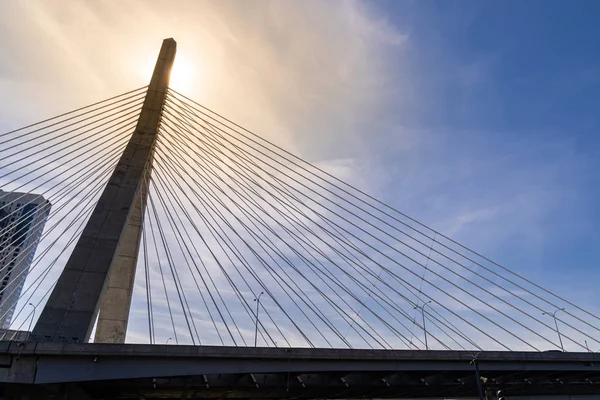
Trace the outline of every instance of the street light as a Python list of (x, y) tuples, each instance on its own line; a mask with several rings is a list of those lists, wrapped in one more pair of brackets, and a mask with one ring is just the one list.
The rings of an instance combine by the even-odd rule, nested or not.
[(33, 319), (34, 321), (36, 311), (36, 307), (34, 304), (30, 303), (27, 304), (33, 307), (33, 312), (32, 317), (30, 321), (27, 338), (27, 340), (28, 342), (31, 334)]
[(168, 342), (173, 338), (169, 337), (166, 342), (165, 344), (166, 344), (170, 343)]
[(561, 311), (565, 311), (565, 308), (561, 308), (559, 309), (558, 309), (552, 313), (543, 312), (542, 315), (551, 315), (554, 319), (555, 324), (557, 333), (562, 351), (564, 352), (564, 349), (561, 336), (558, 325), (556, 317), (557, 312)]
[(413, 307), (413, 309), (421, 309), (422, 315), (423, 326), (425, 342), (426, 350), (428, 350), (427, 335), (427, 333), (425, 325), (424, 310), (425, 306), (426, 306), (433, 301), (431, 300), (427, 301), (429, 302), (425, 302), (422, 306), (416, 305), (418, 306)]
[(261, 292), (258, 297), (253, 300), (257, 302), (256, 318), (255, 331), (255, 347), (257, 347), (257, 336), (258, 330), (259, 312), (259, 308), (260, 298), (264, 293), (265, 292)]

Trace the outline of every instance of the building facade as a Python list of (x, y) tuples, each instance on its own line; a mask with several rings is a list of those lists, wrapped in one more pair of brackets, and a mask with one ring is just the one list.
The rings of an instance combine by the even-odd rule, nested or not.
[(50, 211), (51, 205), (43, 196), (34, 194), (14, 192), (7, 192), (0, 190), (0, 328), (8, 329), (31, 264), (45, 224)]

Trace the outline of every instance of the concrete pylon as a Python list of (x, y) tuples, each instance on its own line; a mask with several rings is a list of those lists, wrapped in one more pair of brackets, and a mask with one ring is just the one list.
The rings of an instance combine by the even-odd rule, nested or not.
[[(122, 342), (125, 336), (141, 230), (141, 218), (144, 212), (146, 192), (138, 190), (145, 187), (144, 179), (151, 169), (154, 148), (176, 50), (176, 42), (172, 39), (164, 39), (136, 127), (87, 224), (73, 251), (34, 328), (32, 338), (39, 341), (65, 341), (88, 342), (101, 304), (105, 307), (100, 334), (104, 341), (111, 341), (113, 336), (115, 341)], [(118, 296), (123, 302), (117, 301), (111, 296)], [(118, 329), (111, 337), (110, 329)]]
[(105, 290), (101, 298), (100, 309), (94, 339), (95, 343), (124, 343), (126, 335), (130, 308), (143, 223), (143, 217), (145, 210), (147, 198), (147, 185), (143, 182), (149, 182), (153, 157), (151, 153), (148, 167), (135, 199), (127, 225), (124, 230), (120, 241), (117, 255), (113, 260), (110, 268)]

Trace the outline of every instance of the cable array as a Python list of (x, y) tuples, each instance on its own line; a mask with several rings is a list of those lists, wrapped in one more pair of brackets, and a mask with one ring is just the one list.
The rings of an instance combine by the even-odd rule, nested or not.
[[(156, 247), (144, 248), (143, 260), (154, 259), (156, 266), (141, 285), (145, 288), (148, 310), (163, 309), (162, 316), (146, 315), (162, 328), (162, 340), (200, 344), (247, 345), (257, 339), (259, 345), (368, 348), (544, 350), (564, 347), (587, 351), (588, 344), (598, 345), (598, 318), (392, 208), (175, 91), (170, 89), (162, 118), (149, 187), (149, 201), (145, 229), (157, 239)], [(552, 319), (546, 314), (564, 308), (556, 317), (561, 327), (559, 339)], [(255, 309), (256, 301), (263, 292), (258, 315)], [(149, 340), (157, 341), (155, 328)]]
[[(311, 164), (173, 90), (168, 91), (150, 168), (138, 190), (147, 191), (134, 294), (128, 332), (129, 341), (205, 345), (376, 348), (390, 349), (533, 350), (563, 349), (578, 351), (600, 346), (600, 322), (598, 317), (333, 176), (324, 169)], [(28, 272), (11, 273), (8, 285), (0, 290), (0, 308), (14, 296), (21, 294), (11, 328), (21, 329), (34, 318), (35, 308), (25, 311), (32, 300), (43, 305), (135, 126), (146, 88), (142, 88), (0, 136), (0, 184), (4, 190), (42, 194), (52, 205), (23, 291), (18, 277)], [(31, 216), (24, 213), (5, 227), (0, 240), (12, 242), (30, 230), (14, 227)]]
[[(4, 278), (0, 290), (0, 320), (11, 321), (10, 329), (28, 329), (48, 296), (85, 225), (136, 124), (145, 93), (143, 87), (43, 121), (0, 135), (0, 204), (0, 276)], [(17, 297), (21, 297), (16, 307), (12, 305)]]

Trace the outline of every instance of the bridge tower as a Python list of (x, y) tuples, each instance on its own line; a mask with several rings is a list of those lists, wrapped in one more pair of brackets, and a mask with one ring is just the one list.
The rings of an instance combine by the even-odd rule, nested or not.
[(135, 129), (61, 275), (33, 330), (33, 338), (38, 341), (51, 341), (88, 342), (98, 316), (95, 342), (123, 343), (125, 339), (137, 259), (147, 195), (147, 181), (151, 172), (154, 148), (176, 50), (176, 43), (172, 38), (163, 40), (162, 45)]

